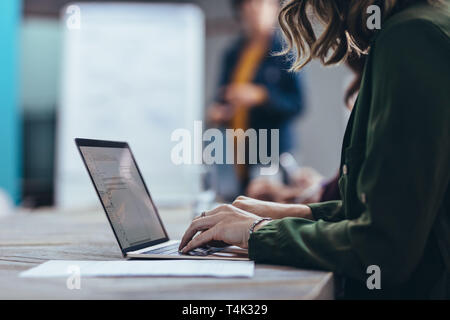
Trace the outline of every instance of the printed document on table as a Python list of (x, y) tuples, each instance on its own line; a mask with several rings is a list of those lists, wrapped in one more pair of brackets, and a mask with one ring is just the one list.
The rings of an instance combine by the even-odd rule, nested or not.
[(231, 278), (240, 277), (244, 277), (248, 278), (254, 276), (254, 262), (250, 261), (233, 261), (211, 260), (166, 260), (126, 261), (74, 261), (52, 260), (21, 273), (20, 277), (44, 278), (47, 277), (67, 277), (76, 273), (83, 277), (142, 277), (149, 276), (172, 277), (227, 277)]

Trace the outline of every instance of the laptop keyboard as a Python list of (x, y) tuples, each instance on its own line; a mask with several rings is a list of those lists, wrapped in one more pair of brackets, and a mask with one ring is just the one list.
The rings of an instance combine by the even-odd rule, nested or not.
[(172, 255), (180, 255), (179, 251), (178, 253), (178, 248), (179, 244), (177, 243), (170, 245), (155, 249), (150, 250), (142, 253), (143, 254), (153, 254)]
[[(174, 244), (155, 249), (143, 252), (142, 254), (147, 254), (168, 255), (172, 255), (174, 256), (183, 254), (178, 251), (179, 243)], [(189, 254), (187, 255), (200, 256), (206, 256), (211, 254), (222, 250), (222, 248), (202, 247), (204, 248), (198, 248), (193, 250), (186, 254)]]

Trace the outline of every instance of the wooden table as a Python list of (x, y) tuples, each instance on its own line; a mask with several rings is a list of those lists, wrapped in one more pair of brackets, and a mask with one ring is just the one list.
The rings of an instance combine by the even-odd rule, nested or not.
[[(68, 211), (47, 210), (30, 212), (19, 212), (7, 217), (0, 219), (0, 299), (224, 299), (238, 300), (243, 299), (333, 299), (333, 274), (328, 272), (313, 271), (277, 266), (257, 265), (254, 278), (249, 279), (229, 279), (182, 277), (106, 278), (81, 278), (81, 290), (68, 290), (66, 284), (66, 279), (61, 278), (41, 279), (19, 278), (19, 273), (48, 260), (121, 260), (122, 256), (103, 212), (97, 209), (92, 210)], [(171, 238), (179, 239), (189, 222), (191, 216), (186, 210), (178, 209), (161, 210), (161, 215)]]

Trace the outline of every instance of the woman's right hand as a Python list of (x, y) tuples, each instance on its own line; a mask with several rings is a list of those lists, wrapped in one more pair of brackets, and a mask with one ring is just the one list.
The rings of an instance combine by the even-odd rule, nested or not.
[(259, 200), (243, 196), (239, 196), (232, 204), (233, 206), (261, 217), (266, 217), (274, 219), (280, 219), (288, 217), (292, 217), (303, 218), (313, 220), (313, 218), (311, 210), (308, 206), (300, 204), (284, 204)]

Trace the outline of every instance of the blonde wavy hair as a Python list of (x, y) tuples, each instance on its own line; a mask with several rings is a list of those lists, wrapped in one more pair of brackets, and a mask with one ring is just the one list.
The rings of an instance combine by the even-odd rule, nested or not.
[[(291, 70), (298, 71), (312, 60), (317, 58), (324, 65), (330, 65), (346, 61), (347, 57), (352, 54), (360, 55), (368, 52), (371, 38), (376, 30), (369, 30), (366, 23), (369, 16), (367, 10), (370, 5), (377, 5), (381, 10), (381, 16), (382, 22), (395, 13), (415, 3), (426, 2), (434, 4), (442, 0), (286, 0), (283, 4), (279, 17), (279, 22), (286, 39), (286, 46), (280, 54), (294, 53), (294, 60)], [(316, 18), (324, 28), (323, 32), (317, 37), (313, 27), (313, 18)]]

